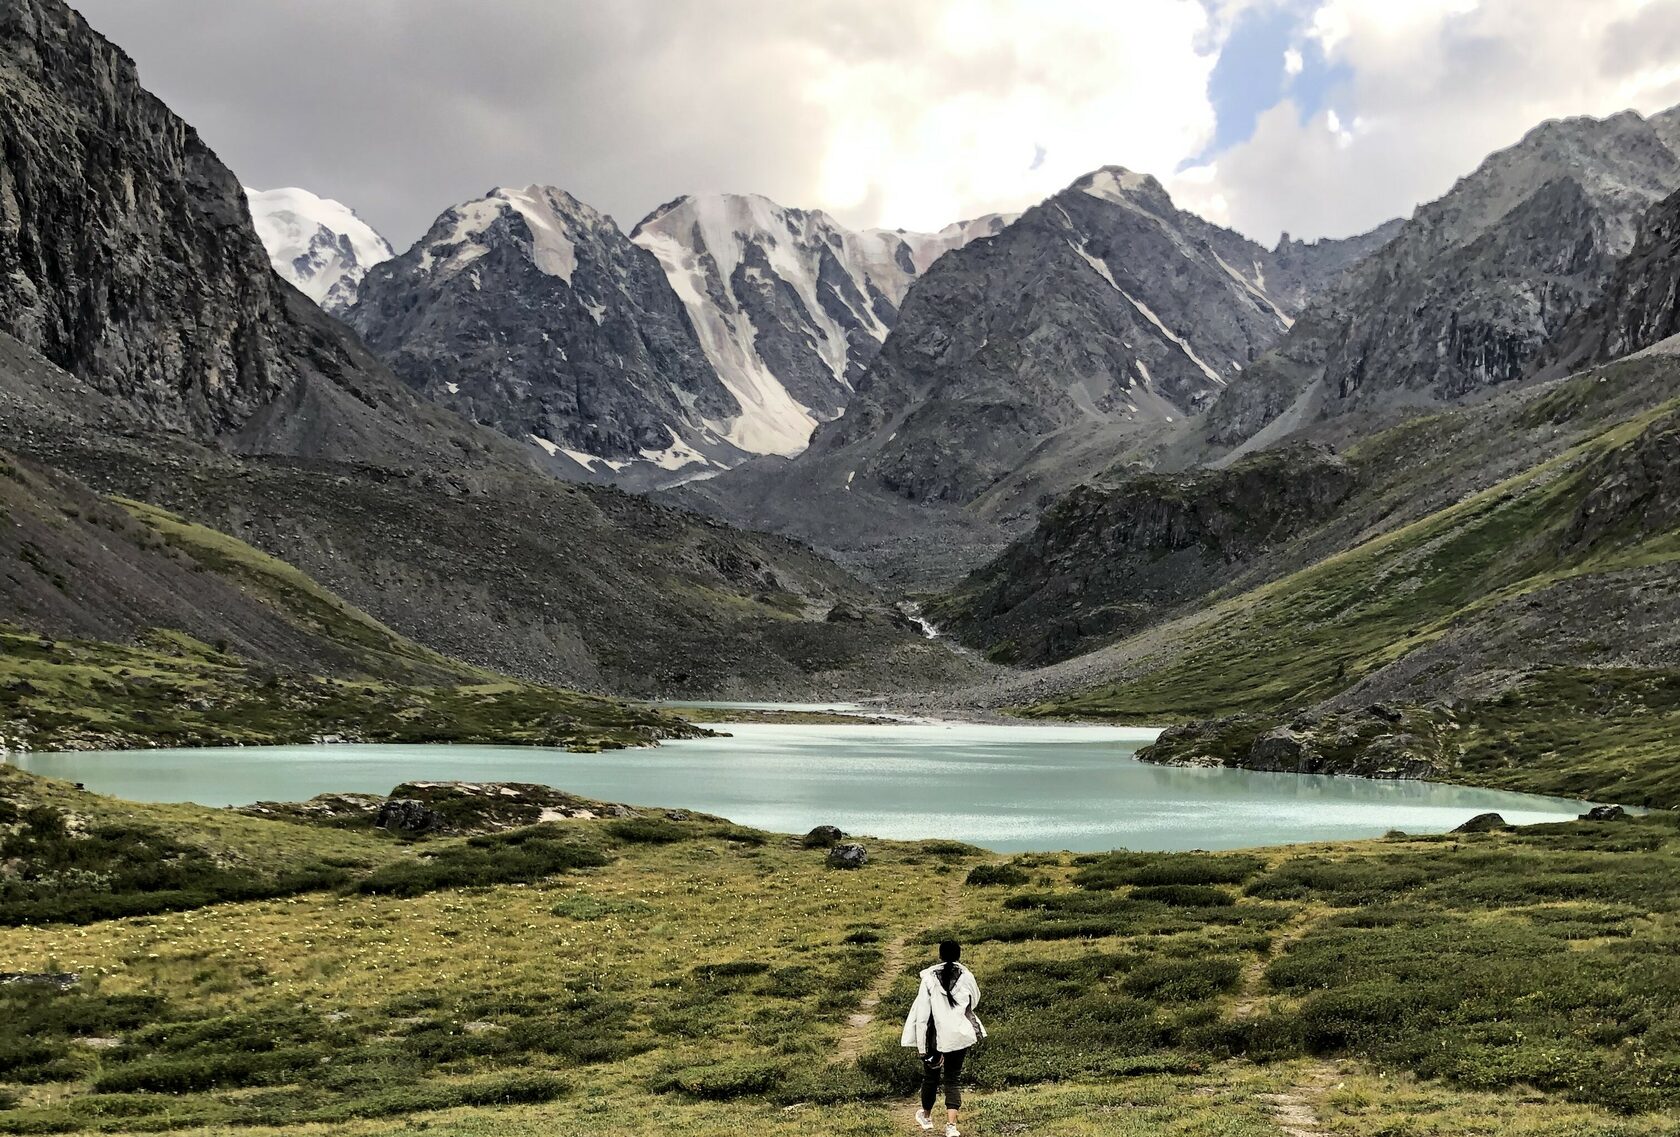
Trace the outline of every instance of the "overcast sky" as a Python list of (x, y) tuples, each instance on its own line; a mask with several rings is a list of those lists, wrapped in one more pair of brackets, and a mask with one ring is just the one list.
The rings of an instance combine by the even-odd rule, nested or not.
[(138, 61), (144, 82), (194, 125), (249, 186), (299, 185), (349, 204), (403, 249), (445, 208), (502, 184), (552, 183), (613, 214), (626, 229), (657, 204), (686, 192), (760, 192), (788, 205), (824, 208), (848, 224), (928, 229), (991, 210), (1023, 208), (1099, 165), (1118, 164), (1158, 175), (1180, 203), (1270, 244), (1284, 228), (1297, 236), (1348, 235), (1439, 195), (1484, 156), (1549, 116), (1659, 110), (1680, 102), (1680, 0), (70, 0)]

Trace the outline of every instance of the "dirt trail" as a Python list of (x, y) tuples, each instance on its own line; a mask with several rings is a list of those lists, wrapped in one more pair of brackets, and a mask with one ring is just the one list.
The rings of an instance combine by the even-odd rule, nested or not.
[(1320, 1120), (1319, 1102), (1330, 1088), (1341, 1080), (1340, 1072), (1328, 1063), (1318, 1062), (1307, 1067), (1291, 1088), (1283, 1092), (1257, 1095), (1257, 1099), (1267, 1104), (1283, 1137), (1325, 1137), (1328, 1131)]
[(1318, 919), (1318, 913), (1302, 912), (1293, 917), (1275, 937), (1267, 953), (1258, 956), (1245, 967), (1240, 983), (1238, 997), (1231, 1011), (1232, 1017), (1239, 1021), (1253, 1017), (1264, 998), (1261, 987), (1266, 966), (1283, 955), (1291, 944), (1299, 940), (1310, 931)]
[[(858, 1010), (850, 1015), (836, 1050), (835, 1061), (840, 1064), (853, 1064), (861, 1057), (880, 1004), (903, 969), (910, 934), (905, 933), (884, 944), (881, 969), (860, 1001)], [(966, 873), (955, 869), (944, 896), (943, 918), (947, 923), (959, 915), (962, 905), (962, 884)]]

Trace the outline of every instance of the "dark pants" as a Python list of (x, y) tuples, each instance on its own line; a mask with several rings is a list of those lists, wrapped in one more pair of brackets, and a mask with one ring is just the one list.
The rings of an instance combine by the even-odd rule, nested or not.
[(921, 1089), (921, 1104), (924, 1111), (931, 1111), (934, 1106), (940, 1085), (943, 1080), (945, 1102), (947, 1109), (960, 1109), (962, 1104), (960, 1080), (967, 1049), (963, 1049), (939, 1055), (941, 1060), (937, 1065), (924, 1060)]

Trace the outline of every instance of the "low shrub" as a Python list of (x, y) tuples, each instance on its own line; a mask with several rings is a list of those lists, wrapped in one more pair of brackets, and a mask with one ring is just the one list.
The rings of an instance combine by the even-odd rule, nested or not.
[(1175, 884), (1140, 886), (1131, 891), (1131, 899), (1159, 903), (1178, 908), (1207, 907), (1229, 907), (1236, 903), (1235, 899), (1228, 891), (1212, 886), (1200, 885)]
[(735, 1059), (707, 1065), (686, 1067), (665, 1072), (654, 1079), (653, 1090), (662, 1093), (679, 1093), (699, 1099), (720, 1101), (766, 1094), (787, 1082), (790, 1069), (786, 1064), (767, 1060)]
[[(1117, 852), (1088, 863), (1072, 878), (1077, 886), (1092, 890), (1112, 890), (1128, 885), (1150, 886), (1240, 884), (1263, 870), (1266, 864), (1261, 858), (1246, 854), (1175, 853), (1154, 854)], [(1085, 863), (1082, 858), (1076, 858), (1076, 863)]]
[(470, 838), (466, 841), (427, 849), (418, 859), (401, 861), (380, 868), (360, 882), (360, 892), (410, 898), (441, 889), (536, 881), (561, 872), (604, 866), (611, 861), (604, 853), (539, 826)]
[(1027, 884), (1030, 879), (1029, 874), (1010, 864), (982, 864), (973, 867), (966, 876), (964, 884), (972, 886), (1017, 886)]
[(614, 821), (605, 827), (606, 832), (616, 840), (630, 844), (669, 844), (679, 842), (691, 836), (690, 830), (672, 821), (656, 818), (644, 818), (638, 817)]

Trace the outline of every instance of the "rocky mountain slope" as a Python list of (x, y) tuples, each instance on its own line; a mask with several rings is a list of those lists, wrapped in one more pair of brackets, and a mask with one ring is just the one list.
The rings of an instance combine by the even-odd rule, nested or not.
[(344, 204), (295, 187), (259, 191), (246, 186), (245, 193), (253, 221), (275, 271), (328, 312), (339, 316), (355, 302), (359, 285), (370, 268), (396, 255), (382, 236)]
[[(1642, 218), (1633, 249), (1616, 267), (1597, 302), (1574, 316), (1539, 359), (1538, 371), (1543, 374), (1563, 374), (1591, 365), (1606, 362), (1649, 347), (1680, 332), (1680, 191), (1655, 204)], [(1675, 115), (1676, 145), (1680, 145), (1680, 115)]]
[(105, 394), (115, 396), (153, 426), (208, 437), (242, 452), (426, 463), (442, 466), (520, 462), (498, 439), (413, 396), (340, 326), (275, 275), (250, 220), (240, 185), (192, 130), (140, 85), (132, 61), (57, 0), (12, 0), (0, 8), (0, 137), (6, 138), (6, 161), (0, 168), (0, 266), (0, 328)]
[(708, 476), (758, 454), (797, 454), (818, 422), (836, 418), (848, 403), (854, 383), (893, 323), (908, 283), (943, 251), (1003, 226), (995, 216), (930, 234), (849, 231), (821, 212), (783, 208), (760, 196), (687, 196), (662, 206), (625, 236), (615, 222), (557, 188), (503, 189), (445, 212), (415, 248), (374, 271), (349, 319), (396, 371), (428, 397), (561, 459), (571, 476), (645, 488)]
[(683, 498), (735, 521), (800, 536), (899, 588), (943, 587), (1002, 546), (1058, 494), (1110, 467), (1202, 408), (1286, 331), (1300, 304), (1394, 232), (1391, 226), (1349, 241), (1283, 242), (1273, 251), (1176, 208), (1156, 180), (1113, 167), (1087, 175), (995, 235), (943, 255), (908, 291), (896, 326), (861, 380), (845, 416), (819, 428), (809, 449), (791, 462), (762, 461), (684, 491)]
[(657, 259), (627, 239), (613, 220), (554, 187), (503, 188), (445, 211), (414, 247), (370, 272), (347, 319), (416, 391), (565, 462), (575, 476), (611, 477), (633, 463), (669, 473), (701, 471), (739, 459), (741, 453), (706, 424), (737, 416), (741, 408), (702, 354), (687, 314), (668, 285)]
[(1393, 240), (1358, 266), (1304, 316), (1268, 356), (1220, 395), (1208, 412), (1207, 435), (1218, 445), (1263, 444), (1317, 419), (1358, 410), (1377, 413), (1452, 402), (1525, 375), (1541, 350), (1574, 313), (1598, 300), (1617, 261), (1632, 248), (1639, 217), (1656, 201), (1680, 187), (1680, 160), (1663, 140), (1679, 109), (1649, 122), (1630, 111), (1601, 120), (1585, 118), (1546, 122), (1510, 148), (1493, 154), (1442, 198), (1420, 208)]
[[(70, 476), (93, 492), (159, 505), (277, 557), (401, 635), (460, 660), (541, 682), (648, 692), (876, 687), (896, 667), (933, 675), (958, 663), (886, 612), (872, 593), (834, 565), (787, 541), (750, 535), (628, 495), (558, 482), (531, 468), (540, 454), (414, 395), (343, 326), (272, 272), (235, 179), (186, 125), (140, 86), (131, 61), (58, 0), (10, 0), (0, 10), (0, 117), (7, 148), (0, 219), (0, 331), (0, 395), (7, 414), (6, 448), (36, 470)], [(93, 556), (65, 546), (62, 556), (40, 556), (47, 579), (63, 577), (70, 597), (97, 595)], [(659, 276), (652, 257), (628, 245)]]
[(927, 615), (941, 628), (1000, 662), (1035, 666), (1090, 650), (1094, 645), (1144, 628), (1181, 606), (1201, 600), (1246, 567), (1261, 552), (1322, 523), (1354, 492), (1359, 474), (1347, 460), (1312, 446), (1276, 447), (1226, 469), (1128, 476), (1110, 487), (1082, 486), (1059, 499), (1027, 534), (969, 576), (953, 592), (927, 605)]
[(816, 424), (837, 418), (846, 408), (855, 385), (894, 323), (907, 287), (943, 253), (999, 231), (1013, 218), (993, 214), (928, 234), (881, 230), (854, 231), (841, 226), (824, 212), (785, 208), (760, 195), (687, 195), (658, 208), (633, 229), (631, 239), (656, 255), (686, 308), (708, 359), (737, 401), (739, 412), (717, 428), (744, 453), (793, 455), (804, 449)]
[(1469, 407), (1446, 410), (1366, 437), (1337, 453), (1302, 439), (1262, 450), (1223, 467), (1170, 472), (1129, 471), (1069, 494), (1047, 510), (1032, 531), (928, 607), (930, 615), (969, 645), (999, 657), (1037, 664), (1087, 653), (1285, 577), (1420, 521), (1663, 403), (1676, 372), (1672, 357), (1660, 356), (1617, 364), (1566, 383), (1511, 389)]
[[(1002, 568), (980, 574), (950, 602), (997, 643), (1012, 635), (1012, 606), (1053, 613), (1067, 632), (1090, 631), (1073, 647), (1068, 633), (1048, 650), (1085, 654), (1014, 677), (988, 696), (966, 691), (953, 700), (1035, 706), (1038, 713), (1160, 721), (1201, 720), (1166, 738), (1152, 756), (1164, 760), (1465, 781), (1628, 800), (1680, 801), (1666, 738), (1680, 709), (1680, 577), (1674, 387), (1680, 360), (1655, 353), (1409, 422), (1374, 435), (1341, 455), (1353, 474), (1353, 488), (1322, 520), (1298, 523), (1268, 544), (1262, 517), (1247, 559), (1222, 564), (1215, 541), (1204, 540), (1188, 563), (1207, 589), (1192, 597), (1169, 597), (1142, 629), (1103, 619), (1154, 582), (1153, 561), (1184, 559), (1164, 541), (1127, 550), (1127, 508), (1147, 487), (1126, 487), (1030, 537), (1050, 554), (1013, 596), (1004, 594)], [(1253, 462), (1283, 462), (1285, 452), (1266, 452), (1221, 472), (1194, 475), (1160, 531), (1189, 531), (1210, 513), (1216, 479), (1249, 477)], [(1056, 560), (1057, 553), (1105, 542), (1116, 549), (1111, 565)]]

